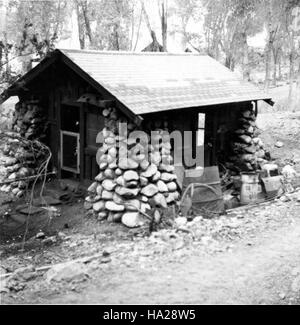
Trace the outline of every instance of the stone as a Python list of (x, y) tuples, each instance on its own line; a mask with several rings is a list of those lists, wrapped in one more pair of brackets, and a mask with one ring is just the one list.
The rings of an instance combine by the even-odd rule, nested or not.
[(180, 196), (178, 192), (171, 192), (173, 193), (169, 193), (168, 197), (166, 199), (167, 203), (170, 204), (178, 200)]
[(112, 222), (119, 223), (121, 222), (123, 213), (118, 213), (110, 212), (107, 219), (108, 222)]
[(159, 179), (160, 181), (161, 173), (158, 171), (153, 175), (152, 180), (154, 183), (158, 181)]
[(141, 206), (141, 202), (137, 199), (133, 199), (135, 200), (127, 200), (125, 206), (126, 206), (126, 210), (129, 211), (137, 211), (139, 210)]
[(40, 232), (36, 234), (35, 238), (38, 239), (44, 239), (46, 237), (44, 232)]
[(101, 182), (105, 179), (104, 174), (103, 172), (99, 173), (95, 178), (95, 179), (97, 182)]
[(105, 204), (105, 208), (110, 211), (115, 212), (121, 212), (125, 210), (125, 209), (124, 205), (117, 204), (113, 201), (107, 201)]
[(107, 168), (104, 172), (104, 178), (107, 179), (114, 179), (115, 174), (114, 173), (113, 169), (109, 168)]
[(130, 170), (129, 170), (125, 172), (123, 176), (126, 182), (134, 181), (138, 181), (139, 180), (139, 176), (137, 172)]
[(144, 186), (148, 185), (149, 182), (147, 178), (146, 177), (142, 177), (141, 175), (140, 179), (140, 183), (142, 187), (146, 187)]
[(105, 211), (103, 211), (99, 213), (98, 216), (98, 221), (102, 221), (107, 219), (108, 215), (109, 214)]
[(131, 228), (135, 228), (140, 226), (144, 223), (140, 217), (139, 212), (130, 212), (123, 214), (121, 222), (127, 227)]
[(93, 210), (96, 212), (100, 212), (104, 210), (105, 208), (105, 201), (102, 200), (93, 204)]
[(92, 209), (93, 205), (91, 202), (85, 201), (84, 204), (84, 208), (85, 210), (89, 210)]
[(117, 158), (117, 149), (114, 147), (110, 148), (108, 151), (108, 155), (110, 155), (110, 156), (115, 158), (116, 156)]
[(142, 195), (140, 198), (142, 202), (147, 203), (149, 201), (148, 197)]
[(159, 191), (159, 192), (163, 193), (168, 192), (168, 187), (163, 181), (159, 180), (156, 185)]
[(126, 184), (125, 180), (123, 176), (119, 176), (116, 180), (116, 183), (120, 186), (125, 187), (126, 185)]
[(148, 185), (141, 190), (141, 194), (142, 194), (148, 197), (152, 197), (156, 194), (158, 193), (158, 189), (154, 184), (150, 184)]
[(117, 185), (115, 182), (109, 179), (105, 179), (102, 183), (102, 187), (107, 191), (113, 191)]
[(170, 182), (171, 182), (177, 179), (176, 175), (174, 174), (164, 172), (164, 173), (161, 174), (161, 180), (167, 183)]
[(161, 193), (157, 193), (153, 198), (156, 205), (163, 208), (167, 208), (168, 207), (167, 204), (165, 196)]
[(148, 160), (142, 160), (144, 161), (140, 162), (140, 166), (141, 170), (146, 171), (150, 164)]
[(161, 156), (159, 152), (157, 151), (155, 152), (150, 154), (150, 159), (151, 163), (157, 166), (158, 166), (161, 161)]
[(99, 169), (102, 171), (106, 169), (108, 165), (108, 163), (106, 162), (103, 163), (103, 162), (99, 164)]
[(91, 184), (88, 189), (88, 192), (95, 194), (97, 189), (98, 184), (99, 183), (95, 182)]
[(96, 191), (97, 195), (101, 196), (103, 191), (103, 187), (100, 185), (98, 185)]
[(177, 227), (184, 227), (187, 223), (187, 218), (185, 217), (178, 217), (174, 220)]
[(151, 210), (151, 207), (149, 203), (145, 203), (143, 202), (142, 201), (140, 210), (145, 213), (149, 210)]
[(123, 173), (123, 171), (119, 168), (118, 167), (115, 171), (115, 175), (118, 176), (122, 175)]
[(88, 275), (87, 273), (87, 269), (84, 263), (78, 262), (68, 262), (66, 263), (58, 264), (54, 266), (45, 274), (45, 278), (48, 283), (52, 282), (81, 282), (87, 279)]
[(280, 148), (282, 148), (284, 145), (284, 143), (280, 141), (278, 141), (275, 143), (275, 147)]
[(113, 201), (117, 204), (122, 204), (124, 203), (124, 199), (119, 195), (116, 193), (114, 193), (113, 196)]
[(108, 190), (103, 190), (102, 195), (102, 199), (105, 200), (112, 200), (113, 196), (113, 192), (107, 191)]
[(138, 187), (138, 181), (129, 181), (131, 182), (126, 182), (126, 187), (130, 189), (133, 189)]
[(139, 189), (131, 189), (124, 187), (118, 186), (115, 190), (116, 193), (125, 198), (129, 199), (134, 198), (138, 195), (139, 191)]
[(143, 177), (150, 178), (155, 175), (158, 170), (156, 165), (153, 164), (149, 165), (149, 166), (146, 171), (141, 173), (142, 178)]
[(118, 165), (120, 169), (125, 170), (133, 169), (137, 169), (139, 165), (137, 162), (129, 158), (128, 159), (124, 158), (123, 158), (119, 161), (119, 165)]
[(177, 184), (175, 182), (171, 182), (167, 184), (168, 190), (171, 192), (173, 192), (177, 190)]

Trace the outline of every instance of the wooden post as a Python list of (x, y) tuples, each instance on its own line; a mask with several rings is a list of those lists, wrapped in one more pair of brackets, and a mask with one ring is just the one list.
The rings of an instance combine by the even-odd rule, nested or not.
[(85, 129), (86, 125), (85, 116), (86, 116), (85, 111), (85, 103), (82, 103), (80, 106), (80, 150), (80, 182), (83, 182), (85, 177), (85, 154), (84, 150), (85, 144)]

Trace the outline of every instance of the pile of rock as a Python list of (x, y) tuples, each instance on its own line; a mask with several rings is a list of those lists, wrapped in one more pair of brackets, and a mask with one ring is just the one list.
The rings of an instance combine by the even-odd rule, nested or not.
[(227, 162), (225, 166), (234, 173), (238, 173), (244, 171), (253, 171), (257, 170), (260, 166), (267, 162), (265, 158), (266, 153), (264, 149), (264, 145), (262, 141), (259, 137), (259, 131), (256, 125), (256, 118), (254, 113), (251, 109), (241, 110), (239, 118), (238, 119), (239, 127), (234, 133), (231, 143), (231, 151), (228, 164)]
[(12, 129), (16, 132), (21, 136), (25, 138), (31, 140), (33, 139), (44, 140), (47, 127), (46, 119), (44, 114), (43, 109), (40, 105), (38, 100), (28, 100), (30, 101), (25, 101), (21, 103), (16, 103), (15, 110), (13, 116)]
[(21, 140), (17, 134), (10, 132), (11, 133), (0, 134), (2, 139), (5, 139), (5, 143), (1, 145), (0, 166), (0, 183), (2, 182), (7, 183), (0, 186), (0, 191), (7, 193), (10, 193), (18, 197), (22, 197), (29, 183), (26, 179), (27, 177), (35, 175), (37, 170), (41, 163), (45, 158), (45, 152), (32, 143), (30, 140)]
[[(102, 112), (106, 119), (104, 128), (100, 134), (104, 145), (98, 150), (97, 160), (100, 170), (99, 175), (95, 178), (95, 182), (88, 188), (89, 196), (86, 198), (85, 205), (86, 210), (92, 210), (98, 215), (98, 219), (102, 220), (107, 219), (112, 222), (121, 222), (130, 227), (134, 227), (141, 224), (141, 212), (145, 212), (155, 206), (165, 208), (179, 199), (179, 195), (174, 168), (171, 164), (172, 160), (170, 142), (161, 140), (155, 145), (148, 144), (149, 138), (138, 141), (130, 137), (125, 136), (119, 129), (119, 123), (125, 123), (126, 119), (120, 116), (115, 109), (106, 109)], [(128, 122), (128, 131), (134, 130), (135, 126)]]

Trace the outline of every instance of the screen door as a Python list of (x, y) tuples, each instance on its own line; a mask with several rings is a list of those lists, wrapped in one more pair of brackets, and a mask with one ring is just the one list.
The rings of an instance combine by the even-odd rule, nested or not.
[(61, 131), (61, 168), (64, 170), (78, 174), (79, 174), (80, 171), (79, 166), (79, 149), (80, 151), (79, 144), (79, 135), (80, 134), (67, 131)]

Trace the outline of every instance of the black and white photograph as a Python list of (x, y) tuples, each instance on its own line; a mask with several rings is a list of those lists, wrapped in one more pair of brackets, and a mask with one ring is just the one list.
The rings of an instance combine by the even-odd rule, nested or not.
[(145, 320), (201, 320), (201, 313), (196, 307), (207, 305), (300, 305), (300, 0), (0, 0), (0, 305), (97, 305), (97, 320), (117, 320), (132, 323)]

